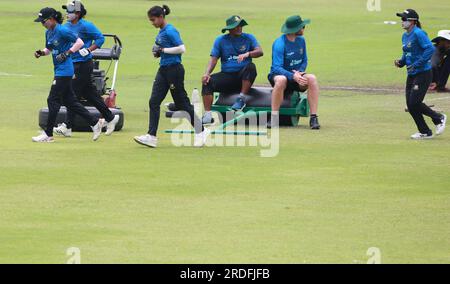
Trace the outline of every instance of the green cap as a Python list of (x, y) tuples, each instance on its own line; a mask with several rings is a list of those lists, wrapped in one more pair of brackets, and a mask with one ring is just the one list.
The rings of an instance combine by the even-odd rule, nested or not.
[(225, 33), (225, 31), (234, 29), (235, 28), (239, 26), (243, 27), (244, 26), (248, 25), (246, 21), (240, 17), (236, 15), (233, 15), (226, 20), (226, 27), (222, 29), (222, 33)]
[(282, 33), (287, 34), (291, 34), (296, 33), (306, 26), (307, 23), (308, 25), (311, 21), (308, 19), (303, 20), (299, 15), (295, 15), (297, 16), (292, 16), (287, 18), (281, 29)]

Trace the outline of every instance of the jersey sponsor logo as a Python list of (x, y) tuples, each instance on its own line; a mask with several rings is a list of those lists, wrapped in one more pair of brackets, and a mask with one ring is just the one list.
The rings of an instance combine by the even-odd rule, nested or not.
[(236, 60), (237, 61), (239, 57), (240, 56), (233, 55), (235, 56), (230, 56), (225, 60), (230, 61)]
[(290, 56), (292, 56), (296, 53), (294, 52), (289, 52), (285, 55)]
[(290, 65), (291, 67), (302, 63), (303, 60), (301, 59), (299, 60), (291, 60)]

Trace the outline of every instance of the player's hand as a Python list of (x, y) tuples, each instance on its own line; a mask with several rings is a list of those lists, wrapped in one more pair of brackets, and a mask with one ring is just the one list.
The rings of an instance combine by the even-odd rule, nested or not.
[(155, 44), (152, 48), (152, 52), (155, 58), (159, 58), (160, 57), (163, 50), (164, 49), (160, 46)]
[(84, 48), (80, 50), (79, 51), (79, 52), (82, 57), (86, 57), (87, 56), (91, 53), (89, 49), (85, 48)]
[(307, 86), (308, 84), (308, 79), (303, 76), (306, 73), (302, 72), (294, 71), (294, 80), (301, 86)]
[(239, 63), (243, 62), (243, 61), (251, 55), (249, 54), (251, 53), (247, 52), (243, 54), (241, 54), (239, 55), (237, 61)]
[(394, 64), (396, 67), (401, 68), (402, 67), (400, 63), (400, 60), (396, 60), (395, 59)]
[(202, 83), (203, 85), (207, 85), (209, 83), (211, 76), (208, 74), (204, 74), (202, 78)]
[(40, 57), (45, 55), (44, 51), (40, 50), (36, 50), (34, 54), (35, 58), (40, 58)]
[(69, 56), (69, 53), (67, 52), (63, 52), (65, 53), (61, 53), (56, 56), (56, 58), (57, 62), (61, 63), (65, 61)]

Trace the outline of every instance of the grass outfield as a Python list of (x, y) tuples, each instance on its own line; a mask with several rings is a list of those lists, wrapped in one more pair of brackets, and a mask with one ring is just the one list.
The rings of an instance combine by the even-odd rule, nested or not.
[[(118, 33), (124, 44), (117, 85), (118, 101), (126, 116), (124, 131), (90, 142), (91, 133), (78, 133), (71, 139), (57, 138), (56, 143), (47, 145), (33, 144), (30, 137), (36, 135), (38, 110), (45, 105), (52, 78), (52, 69), (49, 57), (35, 61), (33, 52), (44, 45), (44, 28), (32, 22), (40, 8), (47, 6), (59, 7), (66, 1), (1, 0), (0, 5), (1, 44), (0, 85), (0, 263), (65, 263), (68, 258), (65, 253), (68, 246), (81, 248), (81, 263), (366, 263), (368, 247), (379, 247), (382, 263), (449, 263), (450, 207), (450, 132), (431, 141), (411, 141), (407, 138), (416, 130), (412, 120), (404, 111), (404, 98), (400, 92), (376, 92), (322, 91), (319, 109), (322, 130), (314, 133), (305, 127), (307, 120), (303, 117), (298, 128), (281, 128), (280, 154), (274, 158), (261, 158), (259, 147), (208, 147), (200, 149), (174, 147), (162, 130), (173, 127), (165, 117), (161, 119), (159, 149), (147, 149), (131, 141), (133, 136), (145, 133), (148, 121), (148, 98), (158, 63), (151, 57), (151, 47), (157, 32), (147, 21), (146, 12), (149, 7), (163, 2), (139, 0), (85, 0), (89, 17), (104, 33)], [(439, 30), (447, 28), (450, 3), (442, 0), (422, 1), (382, 1), (382, 12), (368, 13), (365, 0), (253, 1), (190, 1), (167, 1), (173, 12), (168, 18), (180, 31), (187, 48), (184, 58), (187, 91), (200, 86), (199, 81), (207, 62), (212, 43), (230, 14), (241, 14), (250, 24), (244, 31), (254, 33), (266, 52), (263, 58), (255, 60), (259, 73), (257, 84), (265, 84), (270, 65), (271, 47), (286, 16), (298, 13), (313, 21), (306, 31), (310, 64), (308, 71), (316, 74), (323, 86), (350, 86), (402, 89), (406, 74), (392, 67), (392, 61), (401, 54), (401, 27), (382, 24), (384, 20), (397, 20), (394, 13), (410, 7), (417, 9), (422, 17), (425, 30), (432, 36)], [(450, 94), (431, 94), (426, 98), (442, 110), (450, 110)]]

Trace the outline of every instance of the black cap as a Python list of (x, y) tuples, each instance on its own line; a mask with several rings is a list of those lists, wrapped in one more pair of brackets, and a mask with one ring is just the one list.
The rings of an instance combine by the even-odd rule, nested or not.
[(42, 9), (41, 9), (38, 15), (38, 18), (35, 19), (34, 22), (42, 22), (46, 20), (55, 16), (56, 14), (56, 10), (52, 8), (47, 7)]
[(86, 10), (83, 4), (79, 1), (73, 1), (67, 5), (62, 5), (62, 8), (68, 12), (68, 13), (81, 12), (81, 14), (85, 15), (86, 14)]
[(419, 16), (415, 10), (411, 9), (408, 9), (401, 13), (398, 13), (396, 14), (398, 17), (405, 18), (408, 20), (414, 20), (418, 21), (419, 20)]

